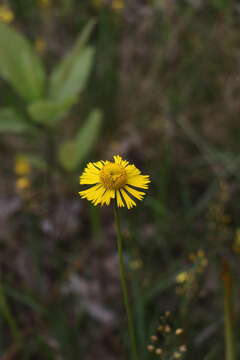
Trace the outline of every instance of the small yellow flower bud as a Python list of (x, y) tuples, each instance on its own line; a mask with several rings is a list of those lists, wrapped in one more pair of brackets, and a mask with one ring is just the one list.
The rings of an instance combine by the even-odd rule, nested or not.
[(181, 272), (176, 276), (176, 282), (179, 283), (183, 283), (187, 281), (189, 277), (188, 273), (185, 271)]
[(184, 344), (180, 346), (179, 349), (180, 352), (186, 352), (187, 350), (187, 348), (185, 344)]
[(178, 352), (174, 352), (173, 356), (175, 360), (176, 359), (180, 359), (182, 355)]
[(178, 335), (182, 334), (183, 333), (183, 329), (182, 328), (178, 328), (177, 330), (176, 328), (175, 334)]
[(155, 348), (153, 345), (149, 345), (148, 344), (147, 349), (149, 352), (153, 352)]
[(28, 178), (24, 177), (19, 177), (21, 178), (17, 179), (16, 184), (16, 188), (19, 190), (24, 190), (30, 187), (30, 182)]
[(46, 49), (46, 43), (45, 41), (42, 37), (38, 37), (35, 41), (35, 47), (36, 51), (40, 54), (44, 53)]
[(6, 6), (6, 5), (0, 5), (0, 20), (5, 23), (9, 24), (10, 23), (14, 20), (14, 14), (11, 10), (11, 9)]
[(158, 338), (156, 335), (152, 335), (151, 338), (150, 338), (152, 342), (157, 342)]
[(112, 5), (112, 9), (116, 11), (118, 11), (123, 10), (124, 6), (124, 1), (122, 0), (113, 0)]
[(16, 175), (22, 176), (20, 175), (28, 175), (30, 172), (30, 165), (28, 160), (25, 156), (21, 155), (18, 155), (15, 161), (15, 170), (14, 168)]
[(171, 331), (171, 327), (168, 325), (166, 325), (164, 329), (164, 330), (166, 333), (170, 333)]

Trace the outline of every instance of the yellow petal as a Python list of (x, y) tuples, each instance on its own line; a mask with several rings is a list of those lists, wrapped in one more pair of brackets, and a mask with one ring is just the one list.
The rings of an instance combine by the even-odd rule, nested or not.
[(136, 204), (122, 188), (120, 191), (120, 192), (124, 199), (126, 203), (128, 209), (130, 209), (134, 206), (136, 206)]
[(122, 200), (119, 190), (117, 190), (116, 193), (116, 198), (118, 207), (124, 207), (125, 206), (123, 201)]
[(79, 191), (79, 195), (83, 198), (87, 198), (88, 200), (92, 200), (96, 199), (99, 189), (100, 191), (102, 187), (102, 185), (100, 184), (93, 186), (88, 189), (84, 190), (80, 192)]
[(144, 195), (146, 194), (142, 192), (134, 189), (126, 185), (124, 188), (125, 189), (132, 195), (139, 200), (142, 200)]
[(113, 190), (109, 190), (110, 189), (106, 190), (106, 191), (101, 198), (101, 205), (105, 205), (103, 204), (109, 205), (112, 198), (115, 198), (115, 191)]
[(137, 176), (132, 176), (128, 177), (127, 184), (130, 185), (140, 188), (145, 189), (149, 188), (147, 184), (150, 183), (149, 176), (147, 175), (135, 175)]
[(113, 157), (115, 158), (114, 159), (115, 163), (116, 163), (123, 166), (124, 167), (125, 167), (130, 163), (127, 161), (122, 159), (121, 156), (117, 155)]
[(139, 175), (141, 174), (140, 170), (135, 167), (135, 165), (128, 165), (125, 169), (125, 170), (127, 174), (127, 176), (131, 177), (134, 176)]
[(98, 169), (102, 169), (106, 162), (107, 161), (100, 160), (102, 161), (95, 162), (93, 163), (94, 167), (97, 167)]

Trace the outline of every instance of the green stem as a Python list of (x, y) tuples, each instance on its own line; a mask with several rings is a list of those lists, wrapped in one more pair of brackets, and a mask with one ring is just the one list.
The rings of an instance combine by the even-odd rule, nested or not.
[(0, 285), (0, 312), (3, 317), (6, 321), (7, 322), (12, 334), (13, 338), (15, 339), (16, 343), (19, 343), (21, 339), (21, 335), (17, 325), (15, 321), (14, 317), (12, 314), (5, 295), (4, 290), (2, 285)]
[(235, 348), (234, 333), (233, 309), (232, 283), (232, 279), (229, 267), (227, 261), (223, 261), (223, 274), (224, 296), (224, 315), (225, 337), (225, 360), (236, 360)]
[(116, 228), (117, 238), (118, 251), (119, 261), (119, 265), (121, 284), (124, 300), (128, 323), (128, 330), (130, 339), (132, 360), (138, 360), (138, 357), (136, 343), (135, 332), (133, 322), (133, 316), (128, 294), (126, 276), (124, 261), (123, 253), (123, 249), (122, 234), (121, 234), (119, 218), (117, 206), (116, 202), (115, 201), (114, 210), (115, 224)]

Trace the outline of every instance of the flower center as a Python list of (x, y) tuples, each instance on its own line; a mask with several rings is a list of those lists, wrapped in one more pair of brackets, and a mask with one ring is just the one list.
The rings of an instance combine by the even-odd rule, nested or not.
[(114, 190), (116, 190), (122, 187), (126, 184), (127, 180), (127, 175), (125, 169), (120, 165), (115, 163), (109, 162), (101, 169), (100, 174), (100, 179), (104, 186), (109, 189)]

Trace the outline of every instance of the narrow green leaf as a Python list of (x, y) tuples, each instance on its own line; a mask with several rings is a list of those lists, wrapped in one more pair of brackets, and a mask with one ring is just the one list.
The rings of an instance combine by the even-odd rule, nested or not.
[(44, 92), (45, 76), (44, 70), (39, 58), (33, 50), (26, 38), (9, 26), (0, 22), (0, 76), (11, 84), (21, 97), (22, 96), (26, 101), (33, 101), (42, 97)]
[(97, 140), (99, 134), (100, 128), (102, 121), (102, 114), (100, 110), (94, 109), (89, 115), (85, 123), (78, 133), (76, 137), (72, 141), (67, 141), (60, 146), (59, 153), (59, 160), (62, 166), (68, 171), (73, 171), (78, 167), (88, 154), (93, 148)]
[(22, 133), (27, 132), (33, 130), (33, 128), (13, 109), (11, 108), (4, 108), (0, 109), (0, 131), (1, 133), (5, 132), (18, 133)]
[(36, 122), (41, 123), (52, 126), (56, 124), (56, 122), (63, 118), (70, 109), (73, 104), (76, 103), (76, 99), (77, 98), (73, 97), (72, 98), (68, 98), (61, 102), (56, 102), (48, 100), (40, 100), (36, 102), (35, 102), (28, 106), (28, 111), (30, 115)]

